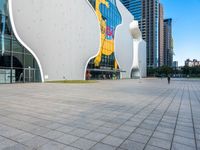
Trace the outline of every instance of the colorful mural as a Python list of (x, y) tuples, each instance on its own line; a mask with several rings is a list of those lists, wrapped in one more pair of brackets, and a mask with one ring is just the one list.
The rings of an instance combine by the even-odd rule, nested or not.
[[(94, 62), (95, 66), (99, 66), (103, 55), (108, 56), (109, 56), (113, 55), (114, 58), (114, 41), (116, 27), (120, 24), (122, 20), (119, 12), (116, 5), (116, 1), (114, 0), (89, 0), (90, 4), (91, 3), (95, 10), (97, 16), (100, 23), (101, 29), (101, 49), (98, 54), (98, 55), (94, 60)], [(114, 62), (114, 68), (117, 69), (118, 64), (117, 66), (116, 59)]]

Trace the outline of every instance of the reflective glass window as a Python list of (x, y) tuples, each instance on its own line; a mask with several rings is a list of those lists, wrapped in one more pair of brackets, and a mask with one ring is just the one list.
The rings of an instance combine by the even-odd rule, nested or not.
[(33, 68), (34, 66), (34, 59), (32, 55), (29, 55), (25, 54), (25, 61), (24, 68), (29, 68), (29, 67)]
[(13, 52), (17, 52), (22, 53), (24, 52), (24, 48), (15, 40), (14, 39), (12, 43), (13, 51)]

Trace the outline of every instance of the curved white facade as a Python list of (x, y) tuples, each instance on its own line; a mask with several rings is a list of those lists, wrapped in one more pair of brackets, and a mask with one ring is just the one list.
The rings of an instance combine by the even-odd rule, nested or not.
[(38, 59), (40, 64), (43, 71), (43, 78), (46, 80), (60, 80), (64, 79), (73, 80), (81, 80), (85, 79), (85, 72), (87, 64), (90, 58), (95, 56), (99, 48), (99, 44), (100, 28), (95, 14), (93, 10), (86, 0), (79, 1), (53, 0), (10, 0), (9, 4), (11, 16), (11, 20), (13, 21), (13, 29), (15, 29), (19, 41), (23, 41), (23, 45), (26, 47), (28, 46), (35, 54)]
[[(54, 0), (9, 0), (9, 6), (10, 18), (14, 32), (17, 38), (21, 43), (24, 46), (35, 56), (40, 68), (43, 81), (54, 80), (61, 80), (65, 79), (70, 80), (81, 80), (85, 79), (86, 69), (88, 63), (90, 59), (95, 57), (99, 53), (100, 47), (100, 40), (101, 32), (99, 22), (94, 10), (87, 0), (76, 1)], [(138, 60), (136, 61), (143, 62), (144, 56), (145, 42), (140, 40), (140, 42), (137, 46), (140, 54), (134, 57), (134, 46), (133, 38), (128, 27), (133, 20), (133, 17), (121, 3), (119, 0), (116, 0), (116, 4), (122, 18), (122, 23), (118, 26), (116, 30), (114, 43), (115, 49), (115, 56), (121, 72), (121, 78), (131, 78), (131, 71), (133, 67), (134, 58)], [(140, 73), (145, 75), (145, 64), (147, 63), (138, 63), (138, 67), (144, 67)]]
[(121, 78), (130, 78), (131, 76), (131, 71), (133, 59), (133, 41), (129, 28), (129, 24), (132, 22), (133, 18), (133, 17), (129, 12), (122, 4), (119, 0), (117, 0), (117, 3), (118, 9), (122, 17), (122, 24), (118, 26), (117, 31), (116, 29), (115, 46), (115, 55), (117, 60), (119, 64), (120, 69), (122, 70), (121, 74)]

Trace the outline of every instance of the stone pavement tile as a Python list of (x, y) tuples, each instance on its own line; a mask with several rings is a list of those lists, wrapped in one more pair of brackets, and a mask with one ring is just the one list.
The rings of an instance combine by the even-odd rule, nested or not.
[(154, 124), (155, 126), (158, 122), (159, 121), (149, 119), (145, 119), (143, 123)]
[(155, 130), (156, 126), (155, 124), (146, 123), (142, 123), (140, 126), (140, 128), (145, 129), (151, 130)]
[(162, 127), (174, 129), (175, 127), (175, 123), (170, 123), (164, 122), (160, 122), (159, 126)]
[(174, 133), (174, 129), (170, 128), (169, 128), (158, 126), (156, 130), (156, 131), (165, 132), (163, 133), (173, 134)]
[(138, 133), (144, 135), (151, 136), (153, 132), (152, 130), (145, 129), (139, 128), (135, 130), (135, 133)]
[(164, 140), (156, 138), (151, 138), (148, 144), (154, 146), (166, 149), (170, 149), (171, 143), (171, 142)]
[(102, 143), (110, 145), (117, 147), (121, 145), (120, 144), (125, 140), (115, 137), (111, 136), (108, 136), (102, 140)]
[(175, 135), (181, 136), (186, 138), (190, 138), (194, 139), (194, 133), (192, 132), (186, 132), (182, 130), (178, 130), (178, 128), (175, 132)]
[(181, 121), (177, 122), (178, 127), (179, 125), (182, 126), (189, 127), (193, 128), (193, 126), (192, 122), (179, 122)]
[(172, 147), (172, 149), (170, 150), (196, 150), (196, 148), (192, 147), (182, 144), (173, 142)]
[(5, 126), (1, 126), (3, 127), (0, 127), (0, 136), (5, 136), (3, 137), (11, 138), (12, 137), (23, 133), (23, 131), (13, 128)]
[(153, 137), (160, 139), (162, 139), (170, 141), (172, 140), (173, 136), (172, 134), (165, 133), (157, 131), (155, 133), (154, 131)]
[(118, 148), (115, 150), (124, 150), (126, 149)]
[(115, 147), (101, 143), (98, 143), (89, 150), (114, 150), (117, 148)]
[(111, 135), (122, 139), (126, 139), (131, 133), (132, 132), (128, 132), (123, 130), (115, 130), (115, 131), (111, 133)]
[(161, 148), (150, 145), (147, 145), (145, 149), (146, 150), (167, 150), (162, 148)]
[(68, 133), (76, 129), (78, 129), (73, 127), (67, 126), (62, 126), (62, 127), (55, 129), (58, 131), (65, 132), (63, 133)]
[(66, 145), (62, 144), (52, 141), (49, 142), (45, 144), (39, 148), (37, 149), (40, 150), (59, 150), (63, 149)]
[(73, 147), (69, 146), (65, 146), (67, 147), (63, 147), (65, 148), (61, 150), (81, 150), (78, 148)]
[(46, 128), (53, 129), (61, 128), (63, 125), (59, 123), (53, 122), (55, 123), (51, 123), (47, 125), (46, 124)]
[(96, 119), (95, 118), (92, 122), (92, 124), (99, 126), (100, 126), (106, 123), (106, 122)]
[(128, 140), (127, 140), (120, 146), (122, 149), (131, 150), (143, 150), (145, 146), (144, 144), (132, 141)]
[(146, 144), (148, 142), (149, 138), (149, 136), (139, 134), (135, 133), (131, 134), (131, 136), (127, 139), (132, 140), (133, 140), (133, 141), (142, 143)]
[(40, 135), (41, 136), (46, 133), (52, 130), (47, 128), (41, 127), (38, 126), (38, 127), (30, 131), (32, 134)]
[(115, 128), (119, 127), (119, 124), (107, 122), (108, 123), (106, 123), (102, 126), (110, 128)]
[(80, 128), (92, 131), (93, 130), (94, 130), (99, 127), (99, 126), (92, 123), (88, 123), (83, 125), (80, 127)]
[(33, 123), (39, 126), (46, 127), (48, 124), (49, 126), (50, 121), (44, 120), (39, 120), (41, 121), (37, 121)]
[(64, 144), (70, 144), (76, 141), (76, 139), (77, 141), (79, 137), (67, 134), (64, 135), (56, 139), (55, 140)]
[(32, 134), (25, 132), (21, 134), (11, 138), (11, 139), (20, 143), (22, 143), (35, 137), (37, 136)]
[(128, 119), (117, 117), (112, 120), (110, 122), (117, 125), (121, 125), (125, 123), (127, 120)]
[(175, 135), (174, 138), (174, 142), (183, 144), (193, 147), (195, 147), (195, 140), (193, 139), (183, 137)]
[(4, 150), (30, 150), (30, 148), (21, 144), (17, 143), (17, 144), (10, 146), (9, 146), (5, 148), (2, 149)]
[(200, 140), (197, 140), (197, 146), (198, 150), (200, 150)]
[(196, 137), (199, 141), (200, 139), (200, 134), (196, 132)]
[(90, 130), (80, 129), (78, 129), (78, 128), (68, 133), (79, 137), (83, 137), (88, 134), (89, 134)]
[(89, 133), (89, 134), (85, 136), (85, 138), (90, 140), (99, 142), (100, 141), (108, 135), (102, 133), (96, 132), (93, 132)]
[(200, 134), (200, 128), (195, 128), (196, 133)]
[(136, 128), (137, 127), (126, 126), (128, 125), (123, 125), (117, 129), (123, 130), (129, 132), (133, 132)]
[(180, 130), (191, 133), (192, 131), (193, 133), (193, 127), (188, 127), (180, 125), (176, 126), (176, 129)]
[(31, 149), (36, 149), (49, 142), (49, 140), (48, 139), (37, 136), (35, 137), (33, 137), (33, 138), (23, 142), (22, 143), (27, 146)]
[(130, 120), (124, 123), (124, 125), (125, 125), (133, 127), (137, 127), (140, 123), (137, 121), (132, 121)]
[(1, 136), (0, 137), (0, 143), (6, 140), (7, 139)]
[(177, 123), (178, 122), (180, 122), (189, 123), (193, 121), (190, 119), (186, 119), (178, 117)]
[(94, 131), (106, 134), (110, 134), (114, 129), (112, 128), (104, 127), (100, 127), (98, 128)]
[(83, 150), (88, 150), (96, 144), (96, 142), (89, 140), (81, 138), (79, 139), (73, 143), (71, 145), (75, 147), (79, 148)]
[(6, 149), (10, 150), (8, 149), (12, 147), (13, 147), (18, 144), (20, 143), (17, 143), (8, 139), (4, 140), (4, 141), (0, 143), (0, 148), (1, 150)]
[(152, 116), (149, 116), (148, 119), (145, 120), (146, 121), (147, 120), (149, 123), (150, 121), (154, 123), (158, 123), (160, 119), (160, 118)]
[(52, 130), (42, 135), (42, 137), (43, 137), (51, 139), (56, 139), (64, 135), (64, 133), (54, 130)]

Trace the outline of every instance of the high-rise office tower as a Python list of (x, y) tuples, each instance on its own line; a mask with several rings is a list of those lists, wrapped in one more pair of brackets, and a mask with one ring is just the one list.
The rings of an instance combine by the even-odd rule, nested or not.
[(164, 22), (164, 65), (166, 65), (170, 67), (172, 66), (173, 62), (173, 45), (172, 30), (172, 20), (171, 18), (169, 19), (165, 19)]
[(163, 5), (161, 4), (159, 4), (159, 48), (158, 53), (159, 51), (158, 65), (159, 67), (164, 65), (164, 16)]
[(141, 32), (142, 30), (142, 35), (143, 39), (147, 42), (147, 67), (157, 67), (158, 65), (158, 40), (159, 34), (158, 36), (159, 22), (159, 18), (158, 20), (159, 14), (159, 0), (121, 0), (121, 1), (124, 5), (134, 16), (135, 20), (138, 20), (139, 22)]
[(158, 33), (159, 25), (158, 27), (159, 20), (158, 22), (159, 10), (159, 0), (142, 0), (142, 8), (143, 6), (142, 16), (143, 22), (145, 19), (145, 27), (146, 37), (145, 37), (147, 44), (147, 66), (150, 67), (157, 67), (158, 65)]

